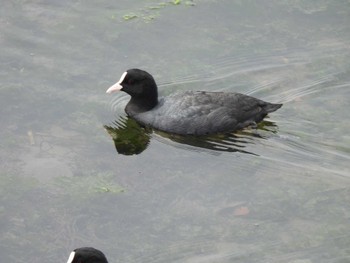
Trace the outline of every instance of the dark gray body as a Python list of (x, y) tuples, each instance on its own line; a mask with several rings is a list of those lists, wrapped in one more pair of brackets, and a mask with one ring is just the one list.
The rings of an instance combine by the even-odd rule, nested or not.
[(276, 110), (282, 106), (282, 104), (273, 104), (239, 93), (234, 93), (194, 91), (181, 92), (159, 99), (158, 104), (149, 111), (139, 112), (130, 101), (125, 110), (128, 115), (143, 125), (152, 127), (156, 129), (171, 133), (187, 135), (189, 134), (196, 135), (202, 135), (218, 133), (231, 132), (245, 127), (250, 125), (254, 125), (262, 120), (267, 114)]

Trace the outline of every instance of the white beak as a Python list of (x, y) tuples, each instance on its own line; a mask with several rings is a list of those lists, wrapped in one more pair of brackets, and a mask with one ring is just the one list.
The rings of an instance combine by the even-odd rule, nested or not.
[(75, 256), (75, 252), (74, 251), (72, 252), (71, 253), (68, 259), (67, 263), (72, 263)]
[(125, 77), (127, 74), (127, 72), (124, 72), (121, 77), (120, 80), (109, 88), (107, 89), (106, 93), (110, 94), (110, 93), (114, 92), (119, 91), (123, 88), (122, 85), (120, 85), (123, 81)]
[(123, 88), (122, 87), (119, 83), (118, 81), (117, 83), (116, 83), (109, 88), (107, 89), (106, 93), (110, 93), (114, 92), (119, 91)]

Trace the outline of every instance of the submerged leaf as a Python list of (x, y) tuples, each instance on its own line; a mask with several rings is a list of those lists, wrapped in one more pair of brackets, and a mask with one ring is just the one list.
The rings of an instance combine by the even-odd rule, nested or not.
[(250, 211), (249, 212), (249, 208), (245, 206), (243, 206), (236, 208), (234, 211), (234, 215), (237, 216), (243, 216), (248, 215)]

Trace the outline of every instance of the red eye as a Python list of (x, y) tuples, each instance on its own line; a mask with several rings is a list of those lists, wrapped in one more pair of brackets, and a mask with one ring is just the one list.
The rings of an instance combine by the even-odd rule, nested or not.
[(128, 84), (131, 85), (134, 83), (134, 80), (130, 78), (128, 81)]

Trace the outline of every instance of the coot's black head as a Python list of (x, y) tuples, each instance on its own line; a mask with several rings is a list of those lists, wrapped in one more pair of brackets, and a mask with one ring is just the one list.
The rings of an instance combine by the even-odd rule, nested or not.
[(108, 262), (104, 254), (100, 251), (94, 248), (90, 247), (81, 247), (83, 248), (78, 248), (71, 252), (71, 253), (68, 259), (67, 263), (108, 263)]
[(127, 93), (132, 97), (131, 102), (141, 108), (148, 110), (154, 107), (158, 102), (158, 95), (157, 86), (155, 81), (151, 74), (145, 71), (138, 69), (130, 69), (123, 73), (119, 81), (108, 89), (105, 93), (110, 93), (121, 90)]

